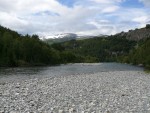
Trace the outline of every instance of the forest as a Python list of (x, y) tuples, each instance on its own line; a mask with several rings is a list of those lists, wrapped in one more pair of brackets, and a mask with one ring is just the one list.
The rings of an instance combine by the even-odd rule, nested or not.
[(139, 41), (140, 42), (137, 42), (135, 47), (128, 52), (130, 53), (125, 56), (123, 56), (122, 62), (127, 63), (133, 64), (136, 65), (141, 65), (145, 67), (146, 69), (150, 70), (150, 38), (147, 38), (147, 39)]
[(110, 36), (112, 37), (99, 37), (90, 39), (82, 40), (72, 40), (67, 42), (54, 44), (53, 43), (52, 47), (60, 51), (65, 51), (75, 53), (77, 55), (87, 57), (92, 57), (91, 61), (89, 60), (91, 59), (86, 59), (90, 61), (86, 61), (88, 62), (111, 62), (117, 61), (120, 56), (124, 56), (128, 54), (130, 50), (131, 49), (135, 46), (136, 42), (134, 41), (130, 41), (124, 38), (116, 37)]
[(38, 36), (36, 35), (31, 35), (33, 36), (28, 35), (22, 36), (24, 35), (21, 35), (16, 32), (4, 27), (0, 26), (0, 66), (32, 66), (51, 65), (55, 65), (63, 63), (75, 62), (76, 56), (73, 54), (69, 52), (60, 52), (57, 50), (51, 47), (47, 44), (40, 40)]
[(72, 40), (60, 43), (55, 43), (51, 45), (50, 45), (39, 39), (38, 35), (26, 35), (24, 36), (16, 32), (4, 27), (0, 26), (0, 66), (36, 66), (55, 65), (67, 63), (80, 63), (107, 62), (117, 62), (128, 63), (138, 65), (142, 65), (149, 69), (150, 67), (150, 53), (149, 55), (150, 47), (150, 38), (148, 38), (138, 41), (129, 40), (127, 39), (123, 36), (117, 36), (117, 35), (105, 37), (102, 36), (88, 39), (80, 40)]
[(140, 65), (145, 67), (148, 69), (150, 69), (150, 39), (149, 37), (138, 41), (130, 40), (126, 39), (124, 36), (120, 36), (114, 35), (115, 36), (103, 37), (98, 37), (89, 39), (81, 40), (73, 40), (66, 42), (60, 43), (56, 43), (51, 45), (52, 47), (59, 51), (65, 51), (74, 53), (74, 54), (83, 58), (81, 61), (82, 62), (116, 62), (127, 63), (136, 65)]

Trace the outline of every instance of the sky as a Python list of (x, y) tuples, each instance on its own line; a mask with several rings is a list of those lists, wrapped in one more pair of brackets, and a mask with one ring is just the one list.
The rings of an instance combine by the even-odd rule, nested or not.
[(145, 25), (150, 23), (150, 0), (0, 0), (0, 25), (7, 27), (20, 33), (21, 34), (37, 34), (45, 37), (63, 33), (75, 33), (79, 35), (101, 35), (99, 34), (109, 35), (132, 29), (144, 27)]

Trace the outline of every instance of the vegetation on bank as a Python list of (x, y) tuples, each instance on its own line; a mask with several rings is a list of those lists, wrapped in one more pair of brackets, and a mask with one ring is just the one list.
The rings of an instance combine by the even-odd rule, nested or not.
[(131, 64), (144, 66), (146, 69), (150, 70), (150, 38), (147, 39), (143, 40), (142, 40), (136, 43), (136, 47), (130, 50), (129, 54), (126, 56), (125, 55), (122, 61), (124, 62), (131, 63)]
[(100, 62), (110, 62), (117, 61), (120, 56), (123, 56), (128, 54), (130, 50), (130, 49), (134, 47), (136, 43), (135, 41), (130, 41), (124, 38), (110, 36), (110, 37), (105, 38), (101, 37), (89, 39), (83, 40), (74, 40), (62, 43), (57, 44), (53, 44), (52, 47), (58, 50), (71, 52), (74, 53), (79, 56), (88, 57), (86, 56), (91, 57), (95, 59), (95, 61)]
[(124, 37), (118, 36), (120, 37), (114, 36), (110, 36), (106, 38), (100, 37), (90, 39), (82, 40), (73, 40), (66, 42), (54, 44), (53, 43), (52, 47), (59, 51), (64, 51), (69, 52), (84, 58), (84, 62), (117, 62), (128, 63), (136, 65), (140, 65), (146, 67), (146, 69), (150, 69), (150, 38), (144, 39), (139, 41), (135, 41), (129, 40)]
[(47, 44), (40, 40), (39, 39), (37, 35), (28, 36), (30, 35), (23, 36), (14, 31), (11, 30), (0, 26), (0, 66), (30, 66), (49, 65), (54, 65), (58, 64), (65, 63), (77, 62), (78, 56), (77, 56), (72, 53), (63, 51), (61, 52), (51, 47)]
[(126, 39), (126, 37), (118, 35), (111, 36), (105, 37), (98, 37), (82, 40), (73, 40), (65, 42), (52, 44), (53, 45), (48, 45), (48, 44), (40, 40), (38, 36), (36, 35), (28, 36), (30, 35), (23, 36), (14, 31), (11, 30), (0, 26), (0, 66), (29, 66), (50, 65), (55, 65), (65, 63), (80, 63), (107, 62), (119, 62), (128, 63), (132, 64), (139, 65), (139, 64), (144, 66), (148, 69), (150, 69), (150, 38), (145, 39), (138, 41), (134, 41)]

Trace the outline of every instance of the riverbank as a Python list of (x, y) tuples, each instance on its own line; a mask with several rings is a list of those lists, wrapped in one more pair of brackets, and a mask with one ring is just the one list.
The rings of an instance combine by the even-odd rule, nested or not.
[(0, 113), (29, 113), (27, 112), (39, 113), (96, 113), (146, 113), (150, 112), (150, 78), (149, 74), (145, 74), (144, 72), (138, 71), (111, 71), (109, 72), (101, 72), (93, 74), (72, 75), (62, 76), (58, 76), (47, 78), (33, 79), (17, 82), (7, 83), (0, 84)]

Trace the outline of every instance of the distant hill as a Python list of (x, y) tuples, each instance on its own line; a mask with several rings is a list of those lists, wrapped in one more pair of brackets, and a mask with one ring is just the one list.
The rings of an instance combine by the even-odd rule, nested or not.
[(84, 62), (95, 62), (93, 61), (100, 62), (118, 62), (129, 63), (137, 65), (142, 65), (150, 69), (150, 27), (148, 24), (145, 28), (130, 30), (129, 32), (125, 32), (119, 33), (115, 35), (107, 36), (102, 36), (91, 38), (79, 40), (73, 40), (61, 43), (54, 44), (50, 45), (57, 50), (60, 51), (64, 51), (71, 52), (78, 56), (81, 56), (85, 58)]
[(46, 36), (45, 39), (54, 39), (67, 38), (77, 38), (77, 34), (71, 33), (61, 33), (63, 34), (58, 34), (50, 36)]
[[(139, 65), (139, 64), (144, 66), (150, 69), (150, 52), (149, 54), (150, 48), (150, 25), (148, 25), (144, 28), (132, 30), (128, 31), (130, 32), (125, 32), (119, 33), (115, 35), (109, 36), (99, 36), (87, 38), (81, 38), (81, 40), (76, 40), (78, 39), (76, 34), (69, 34), (71, 33), (57, 35), (54, 39), (50, 39), (48, 43), (54, 43), (50, 45), (48, 44), (47, 44), (40, 40), (38, 36), (36, 35), (28, 36), (30, 35), (23, 36), (14, 31), (11, 30), (4, 27), (0, 26), (0, 66), (23, 66), (46, 65), (52, 65), (64, 63), (69, 63), (100, 62), (121, 62), (134, 64)], [(62, 43), (57, 43), (60, 42)]]
[(149, 36), (150, 38), (150, 25), (146, 25), (146, 27), (144, 28), (132, 30), (130, 30), (127, 32), (122, 32), (115, 35), (113, 36), (120, 37), (124, 37), (129, 40), (139, 41), (139, 40), (148, 38)]
[(69, 33), (65, 33), (63, 34), (58, 34), (53, 36), (49, 36), (45, 37), (48, 39), (44, 39), (42, 40), (50, 45), (54, 43), (59, 43), (68, 41), (73, 40), (83, 40), (87, 39), (96, 38), (107, 37), (107, 35), (101, 35), (103, 34), (97, 35), (93, 36), (95, 35), (86, 35), (78, 36), (77, 34)]
[(56, 43), (58, 43), (72, 40), (76, 40), (77, 36), (76, 34), (70, 33), (66, 33), (64, 34), (58, 34), (54, 36), (51, 36), (51, 38), (47, 37), (50, 39), (44, 39), (44, 43), (45, 42), (51, 45), (51, 44)]
[[(65, 33), (63, 34), (59, 34), (52, 36), (47, 36), (48, 39), (44, 39), (44, 43), (45, 42), (51, 45), (51, 44), (55, 43), (59, 43), (68, 41), (73, 40), (82, 40), (94, 38), (106, 38), (111, 36), (106, 35), (102, 35), (102, 34), (95, 36), (97, 35), (93, 36), (95, 35), (91, 36), (93, 35), (86, 35), (78, 36), (77, 34), (69, 33)], [(125, 38), (129, 40), (136, 41), (137, 41), (148, 38), (150, 37), (150, 26), (149, 24), (144, 28), (143, 28), (132, 30), (127, 31), (129, 32), (123, 32), (113, 35), (113, 37)]]
[(99, 38), (108, 37), (108, 35), (104, 35), (100, 34), (101, 35), (94, 35), (96, 36), (92, 35), (86, 35), (78, 36), (77, 40), (82, 40), (94, 38)]

